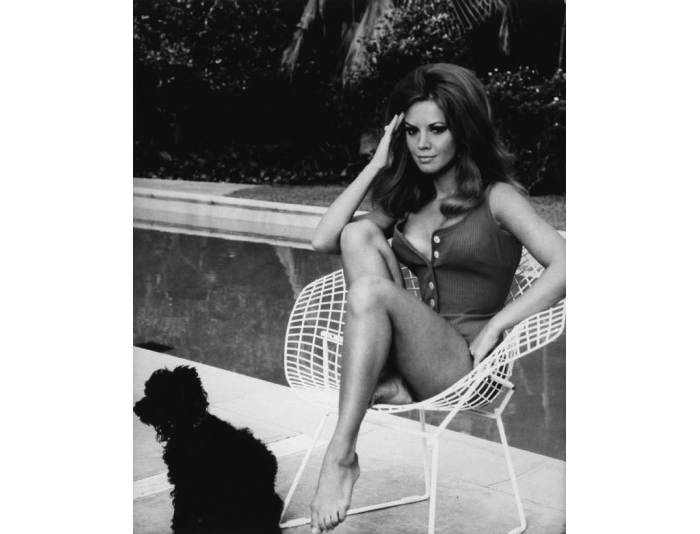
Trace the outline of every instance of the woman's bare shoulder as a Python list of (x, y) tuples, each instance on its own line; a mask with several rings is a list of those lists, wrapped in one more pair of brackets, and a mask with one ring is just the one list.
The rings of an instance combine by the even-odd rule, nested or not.
[(507, 200), (514, 198), (518, 198), (527, 201), (525, 194), (518, 188), (514, 185), (504, 182), (494, 182), (489, 191), (489, 200)]

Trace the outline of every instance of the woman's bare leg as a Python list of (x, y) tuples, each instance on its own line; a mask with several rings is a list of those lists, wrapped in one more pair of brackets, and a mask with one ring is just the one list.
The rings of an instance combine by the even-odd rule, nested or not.
[(397, 367), (419, 397), (424, 398), (443, 390), (472, 369), (466, 343), (451, 325), (404, 290), (401, 281), (394, 277), (400, 269), (386, 241), (377, 228), (373, 229), (368, 221), (346, 226), (341, 242), (348, 289), (348, 295), (343, 362), (340, 388), (338, 421), (324, 458), (316, 494), (311, 505), (311, 528), (314, 533), (330, 530), (343, 521), (349, 508), (353, 487), (360, 473), (359, 463), (355, 449), (361, 422), (375, 391), (380, 373), (388, 358), (391, 348), (395, 349)]
[(386, 238), (375, 224), (367, 220), (362, 220), (347, 225), (343, 231), (341, 238), (342, 264), (347, 287), (351, 287), (355, 281), (365, 276), (378, 276), (394, 281), (398, 286), (403, 287), (403, 277), (400, 266)]
[[(400, 287), (404, 287), (403, 275), (399, 264), (385, 237), (376, 225), (369, 221), (359, 221), (347, 226), (342, 236), (341, 247), (343, 251), (342, 262), (347, 287), (351, 287), (354, 281), (366, 276), (377, 276), (384, 277), (393, 281)], [(377, 403), (407, 404), (412, 401), (411, 395), (404, 381), (395, 371), (389, 373), (389, 367), (384, 366), (369, 405)]]

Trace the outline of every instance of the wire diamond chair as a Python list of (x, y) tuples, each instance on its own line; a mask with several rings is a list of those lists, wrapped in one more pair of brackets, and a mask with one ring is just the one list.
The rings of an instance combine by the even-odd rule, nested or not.
[[(565, 329), (565, 299), (552, 307), (527, 318), (506, 332), (504, 338), (490, 354), (468, 374), (439, 394), (426, 400), (405, 405), (375, 405), (368, 410), (366, 422), (411, 433), (423, 438), (425, 487), (424, 493), (377, 504), (351, 509), (349, 515), (417, 502), (429, 499), (429, 534), (435, 531), (439, 436), (459, 411), (463, 411), (495, 420), (499, 431), (520, 522), (509, 534), (522, 533), (527, 525), (501, 415), (514, 392), (514, 386), (510, 381), (514, 361), (557, 339)], [(344, 317), (347, 292), (342, 270), (338, 270), (314, 281), (304, 288), (297, 299), (288, 323), (285, 347), (285, 374), (290, 387), (307, 401), (326, 409), (286, 497), (282, 517), (284, 517), (313, 449), (330, 414), (337, 411), (341, 367)], [(510, 290), (508, 302), (519, 297), (537, 280), (544, 269), (525, 249)], [(420, 432), (391, 425), (394, 419), (380, 415), (419, 410)], [(433, 431), (426, 428), (425, 410), (445, 412), (445, 418)], [(420, 298), (417, 278), (407, 268), (402, 267), (406, 289)], [(310, 517), (283, 521), (282, 529), (309, 523)], [(490, 412), (479, 409), (493, 403)], [(506, 392), (495, 402), (501, 392)]]

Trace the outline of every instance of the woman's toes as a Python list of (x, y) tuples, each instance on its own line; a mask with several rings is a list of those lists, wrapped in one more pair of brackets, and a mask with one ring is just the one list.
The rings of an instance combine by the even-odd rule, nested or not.
[(310, 530), (311, 534), (321, 534), (321, 529), (319, 524), (317, 512), (312, 511), (311, 516), (310, 526)]
[(325, 532), (329, 532), (332, 531), (335, 525), (332, 520), (332, 516), (329, 515), (325, 517), (324, 526), (325, 524)]

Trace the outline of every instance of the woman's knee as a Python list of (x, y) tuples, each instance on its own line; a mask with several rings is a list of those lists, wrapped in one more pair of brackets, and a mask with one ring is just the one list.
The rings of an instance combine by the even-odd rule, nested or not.
[(355, 313), (362, 313), (371, 309), (382, 308), (386, 308), (387, 304), (391, 300), (390, 293), (396, 290), (395, 284), (390, 280), (386, 278), (378, 276), (363, 276), (354, 282), (348, 291), (347, 303), (349, 311)]
[(355, 250), (365, 250), (369, 246), (376, 246), (383, 241), (386, 242), (386, 239), (378, 226), (370, 220), (361, 220), (347, 224), (342, 231), (340, 239), (341, 252), (346, 253)]

